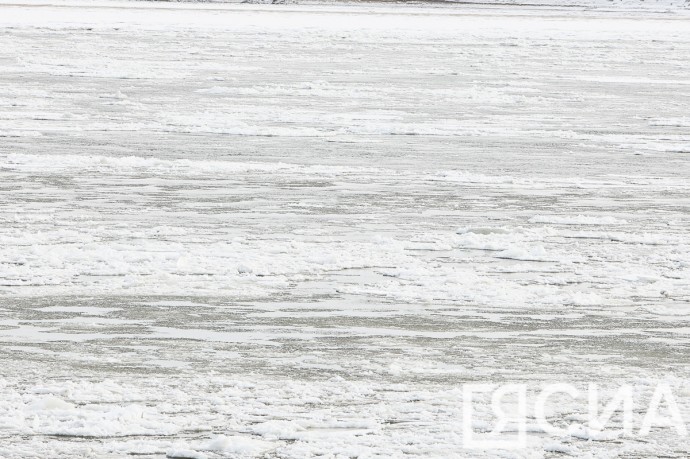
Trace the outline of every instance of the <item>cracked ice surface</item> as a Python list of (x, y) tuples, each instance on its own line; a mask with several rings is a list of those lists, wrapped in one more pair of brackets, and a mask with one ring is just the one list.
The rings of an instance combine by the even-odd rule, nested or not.
[[(554, 457), (561, 453), (582, 457), (687, 457), (689, 442), (658, 426), (650, 437), (593, 432), (583, 425), (584, 401), (565, 399), (550, 407), (549, 420), (568, 429), (561, 437), (533, 431), (525, 448), (515, 451), (463, 449), (462, 384), (524, 382), (534, 391), (549, 382), (598, 383), (606, 393), (628, 383), (642, 401), (660, 380), (671, 387), (686, 420), (690, 421), (688, 349), (690, 344), (690, 167), (690, 23), (682, 12), (659, 14), (524, 8), (174, 5), (98, 4), (0, 5), (0, 422), (0, 457), (288, 457)], [(482, 400), (477, 428), (492, 420)]]

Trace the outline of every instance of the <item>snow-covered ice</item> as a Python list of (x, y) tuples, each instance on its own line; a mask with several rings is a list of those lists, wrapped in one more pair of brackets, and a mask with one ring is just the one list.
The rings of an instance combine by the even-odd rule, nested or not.
[[(464, 449), (462, 386), (468, 383), (523, 383), (534, 393), (547, 383), (598, 384), (609, 398), (620, 385), (631, 385), (638, 400), (649, 401), (658, 382), (670, 386), (690, 427), (690, 17), (682, 2), (606, 2), (603, 7), (524, 6), (347, 4), (267, 5), (2, 0), (0, 7), (0, 458), (148, 457), (152, 458), (467, 457), (689, 457), (690, 441), (658, 425), (650, 436), (622, 435), (585, 426), (586, 400), (565, 397), (549, 408), (549, 421), (566, 429), (560, 436), (532, 427), (525, 448)], [(489, 402), (480, 398), (474, 426), (479, 433), (490, 425)]]

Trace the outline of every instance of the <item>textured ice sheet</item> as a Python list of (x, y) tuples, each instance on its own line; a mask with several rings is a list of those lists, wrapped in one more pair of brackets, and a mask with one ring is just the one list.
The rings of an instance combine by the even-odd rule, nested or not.
[(563, 438), (532, 431), (528, 447), (519, 451), (463, 451), (461, 387), (464, 383), (525, 382), (534, 391), (547, 382), (598, 383), (607, 391), (629, 383), (644, 401), (659, 380), (671, 386), (687, 419), (690, 277), (689, 182), (690, 28), (684, 15), (529, 8), (435, 8), (375, 6), (258, 6), (83, 3), (78, 6), (0, 6), (0, 400), (0, 456), (7, 457), (287, 457), (551, 457), (563, 453), (581, 457), (688, 457), (688, 445), (666, 428), (649, 437), (617, 437), (582, 427), (583, 400), (562, 400), (552, 408), (551, 419), (571, 429)]

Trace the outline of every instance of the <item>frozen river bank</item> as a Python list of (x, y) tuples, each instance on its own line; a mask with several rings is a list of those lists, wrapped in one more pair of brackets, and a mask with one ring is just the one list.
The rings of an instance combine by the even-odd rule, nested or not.
[[(99, 3), (88, 6), (0, 5), (0, 391), (0, 457), (175, 457), (556, 457), (565, 453), (581, 457), (688, 457), (688, 439), (658, 425), (651, 435), (617, 435), (583, 427), (584, 400), (569, 399), (550, 407), (549, 419), (568, 431), (560, 436), (532, 429), (525, 448), (464, 450), (462, 385), (469, 383), (524, 383), (534, 392), (543, 383), (597, 384), (610, 392), (627, 383), (644, 402), (660, 381), (671, 388), (685, 420), (689, 422), (690, 217), (690, 28), (686, 15), (533, 9), (427, 9), (416, 7), (167, 5)], [(484, 411), (474, 425), (479, 431), (492, 418)]]

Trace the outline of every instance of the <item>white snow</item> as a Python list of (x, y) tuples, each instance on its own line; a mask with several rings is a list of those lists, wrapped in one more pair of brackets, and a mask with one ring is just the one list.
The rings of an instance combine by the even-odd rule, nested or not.
[(579, 215), (569, 216), (555, 215), (553, 216), (541, 215), (530, 218), (530, 223), (545, 223), (565, 225), (601, 225), (603, 226), (627, 224), (626, 220), (617, 218), (610, 216), (593, 216)]
[[(690, 239), (689, 120), (690, 29), (688, 9), (678, 2), (581, 2), (571, 7), (545, 0), (541, 6), (332, 3), (273, 5), (202, 3), (2, 0), (0, 8), (0, 458), (152, 457), (156, 458), (467, 457), (688, 457), (688, 443), (660, 425), (649, 436), (616, 434), (621, 418), (599, 431), (585, 424), (587, 398), (553, 397), (548, 420), (566, 430), (558, 436), (530, 424), (527, 446), (517, 451), (464, 449), (462, 387), (468, 383), (525, 383), (532, 403), (539, 388), (548, 383), (599, 384), (608, 400), (622, 384), (630, 384), (643, 407), (657, 383), (669, 384), (689, 422)], [(473, 427), (485, 436), (494, 424), (489, 398), (478, 397)], [(639, 427), (645, 412), (637, 408), (633, 421)], [(515, 434), (511, 424), (497, 438)]]

